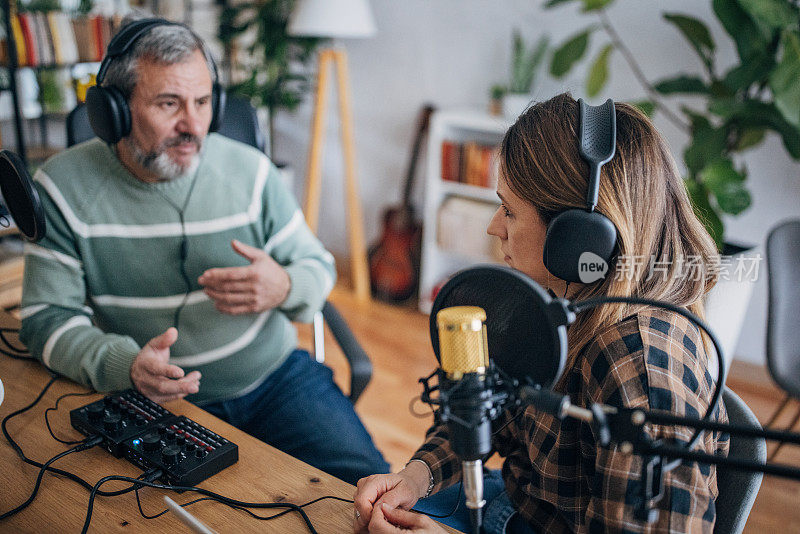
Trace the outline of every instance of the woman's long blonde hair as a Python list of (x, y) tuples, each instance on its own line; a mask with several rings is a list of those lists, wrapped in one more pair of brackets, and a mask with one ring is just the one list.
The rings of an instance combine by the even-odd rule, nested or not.
[[(716, 270), (711, 267), (719, 260), (715, 244), (692, 208), (685, 187), (666, 143), (647, 116), (631, 105), (616, 102), (616, 153), (612, 160), (602, 167), (597, 210), (611, 220), (618, 230), (617, 266), (611, 265), (607, 276), (600, 281), (583, 286), (571, 296), (571, 300), (581, 300), (595, 296), (632, 296), (660, 300), (684, 307), (703, 317), (702, 297), (717, 282)], [(548, 224), (559, 213), (570, 208), (585, 208), (589, 170), (578, 149), (579, 105), (568, 92), (528, 108), (506, 133), (501, 146), (500, 175), (515, 194), (533, 205), (544, 223)], [(582, 348), (601, 332), (642, 307), (629, 305), (606, 305), (580, 314), (569, 330), (569, 366), (573, 366)], [(624, 262), (625, 273), (618, 271)], [(651, 267), (658, 266), (657, 274)]]

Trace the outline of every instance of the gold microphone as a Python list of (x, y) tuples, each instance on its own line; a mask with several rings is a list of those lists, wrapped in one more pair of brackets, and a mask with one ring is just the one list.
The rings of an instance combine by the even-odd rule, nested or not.
[(473, 306), (455, 306), (440, 310), (436, 316), (440, 345), (440, 365), (447, 378), (443, 384), (440, 380), (441, 395), (447, 399), (449, 418), (450, 441), (454, 451), (462, 459), (462, 478), (467, 507), (470, 511), (472, 527), (478, 529), (482, 521), (482, 509), (486, 502), (483, 497), (483, 479), (482, 458), (491, 451), (491, 420), (488, 414), (492, 405), (491, 390), (487, 388), (485, 376), (489, 364), (487, 336), (485, 323), (486, 313), (482, 308)]
[(474, 306), (455, 306), (440, 310), (436, 316), (439, 335), (441, 366), (447, 377), (452, 380), (460, 380), (465, 373), (477, 373), (484, 374), (488, 365), (488, 347), (485, 324), (486, 314), (482, 308)]

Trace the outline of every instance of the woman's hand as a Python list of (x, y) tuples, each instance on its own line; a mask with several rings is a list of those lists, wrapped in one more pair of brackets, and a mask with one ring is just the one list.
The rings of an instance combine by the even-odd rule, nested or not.
[(411, 532), (419, 534), (435, 534), (446, 533), (446, 531), (436, 524), (434, 520), (427, 516), (398, 508), (394, 508), (384, 502), (379, 506), (374, 507), (368, 527), (369, 534), (394, 534), (404, 532)]
[(398, 507), (409, 509), (426, 493), (429, 482), (429, 473), (427, 467), (419, 462), (412, 462), (397, 474), (387, 474), (373, 475), (359, 480), (354, 497), (355, 516), (354, 525), (354, 531), (358, 533), (366, 532), (371, 520), (374, 509), (384, 503), (393, 509)]

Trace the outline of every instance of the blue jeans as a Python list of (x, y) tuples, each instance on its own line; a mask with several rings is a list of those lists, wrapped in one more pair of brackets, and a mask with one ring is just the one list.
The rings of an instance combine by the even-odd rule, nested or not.
[(280, 367), (270, 374), (258, 388), (240, 398), (203, 404), (202, 408), (232, 425), (288, 454), (347, 482), (354, 484), (361, 478), (376, 473), (388, 473), (391, 467), (384, 459), (356, 414), (351, 403), (334, 382), (330, 368), (317, 362), (305, 350), (295, 350)]
[[(505, 491), (505, 485), (499, 470), (484, 471), (484, 497), (486, 503), (483, 514), (483, 526), (482, 533), (487, 534), (536, 534), (532, 527), (519, 514)], [(434, 518), (438, 521), (463, 532), (471, 532), (471, 525), (469, 512), (467, 508), (461, 484), (456, 484), (416, 503), (414, 510), (430, 514), (441, 515), (449, 514), (458, 503), (458, 507), (455, 513), (445, 518)]]

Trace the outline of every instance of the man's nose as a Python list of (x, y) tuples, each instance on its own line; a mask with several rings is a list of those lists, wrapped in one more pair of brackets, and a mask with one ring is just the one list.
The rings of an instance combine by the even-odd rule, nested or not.
[(178, 123), (177, 127), (179, 132), (183, 134), (191, 134), (197, 137), (204, 137), (207, 132), (208, 124), (203, 115), (200, 111), (197, 106), (190, 105), (185, 107), (181, 119)]

